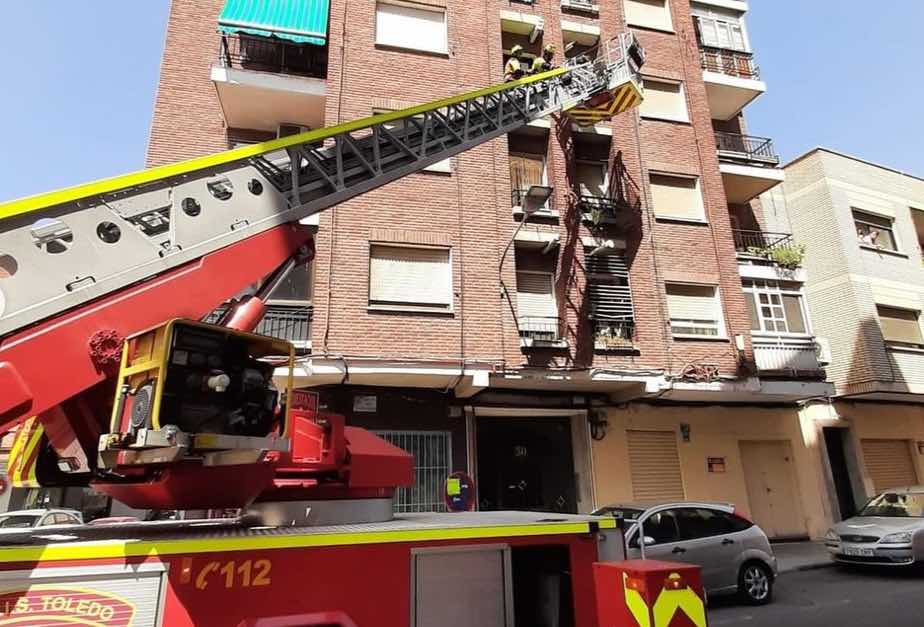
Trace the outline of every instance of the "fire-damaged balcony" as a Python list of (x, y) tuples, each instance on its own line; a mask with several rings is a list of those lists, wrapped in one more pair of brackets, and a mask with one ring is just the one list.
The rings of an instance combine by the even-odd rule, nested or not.
[(595, 351), (619, 351), (634, 350), (635, 333), (634, 310), (629, 281), (628, 269), (624, 255), (619, 253), (596, 254), (588, 250), (585, 257), (585, 266), (587, 282), (586, 295), (588, 314), (593, 329), (594, 347)]
[(754, 60), (753, 54), (749, 52), (707, 46), (700, 44), (700, 56), (712, 119), (727, 120), (734, 118), (751, 102), (767, 90), (767, 86), (760, 78), (760, 71)]
[(772, 139), (727, 132), (715, 131), (716, 144), (726, 195), (729, 203), (736, 204), (746, 203), (774, 187), (785, 179), (785, 172), (778, 167), (780, 161), (774, 150)]
[(211, 73), (228, 127), (276, 132), (281, 125), (293, 125), (317, 129), (324, 125), (328, 47), (327, 42), (327, 23), (328, 3), (324, 0), (290, 1), (262, 3), (251, 0), (228, 0), (219, 18), (218, 56)]

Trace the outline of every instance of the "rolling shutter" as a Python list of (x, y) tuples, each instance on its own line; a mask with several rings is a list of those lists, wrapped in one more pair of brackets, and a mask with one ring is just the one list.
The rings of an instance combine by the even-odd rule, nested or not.
[(423, 248), (378, 245), (373, 244), (370, 250), (370, 278), (369, 299), (371, 304), (405, 304), (449, 308), (452, 303), (452, 284), (449, 249)]
[(864, 439), (861, 443), (867, 472), (872, 480), (877, 493), (890, 489), (901, 487), (916, 485), (918, 481), (908, 441), (904, 440)]
[(618, 321), (630, 321), (634, 319), (633, 303), (628, 280), (628, 268), (622, 254), (604, 254), (585, 257), (586, 270), (588, 275), (587, 296), (590, 306), (591, 318), (595, 320)]
[(644, 117), (667, 118), (673, 120), (688, 120), (687, 107), (681, 84), (679, 83), (658, 81), (647, 77), (644, 81), (644, 99), (639, 107), (640, 114)]
[(448, 49), (447, 42), (446, 12), (444, 8), (405, 3), (397, 4), (378, 2), (376, 6), (376, 44), (440, 53), (446, 53)]
[(671, 320), (700, 321), (716, 323), (718, 319), (714, 286), (709, 286), (678, 284), (670, 284), (666, 286), (668, 306)]
[(625, 7), (627, 23), (631, 25), (658, 29), (663, 30), (672, 30), (672, 22), (669, 8), (667, 0), (625, 0)]
[(517, 272), (517, 310), (520, 318), (555, 318), (559, 315), (555, 300), (552, 275), (544, 273), (524, 272)]
[(917, 345), (924, 344), (924, 339), (918, 317), (918, 312), (879, 305), (877, 310), (884, 339), (888, 342), (898, 342)]
[(681, 177), (659, 174), (650, 174), (650, 184), (654, 214), (658, 217), (676, 218), (694, 220), (704, 220), (704, 214), (703, 201), (699, 189), (698, 181), (693, 178)]
[(627, 434), (629, 454), (630, 470), (634, 499), (642, 502), (659, 501), (683, 501), (685, 496), (676, 436), (674, 432), (658, 431), (640, 431), (628, 430)]
[(525, 191), (535, 185), (542, 185), (544, 176), (544, 162), (542, 156), (510, 155), (510, 163), (511, 185), (513, 190)]

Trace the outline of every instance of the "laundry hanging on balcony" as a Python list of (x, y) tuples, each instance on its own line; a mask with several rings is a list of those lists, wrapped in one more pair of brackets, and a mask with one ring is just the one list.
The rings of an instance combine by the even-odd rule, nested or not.
[(276, 37), (299, 43), (322, 46), (327, 43), (329, 8), (330, 0), (227, 0), (218, 20), (220, 32), (228, 34), (242, 33), (266, 37)]

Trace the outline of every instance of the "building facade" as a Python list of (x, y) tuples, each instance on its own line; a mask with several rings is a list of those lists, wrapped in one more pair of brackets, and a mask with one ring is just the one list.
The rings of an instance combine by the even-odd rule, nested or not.
[[(682, 498), (733, 501), (778, 537), (821, 535), (832, 513), (818, 504), (826, 501), (813, 432), (796, 403), (829, 394), (807, 315), (798, 245), (767, 228), (760, 196), (785, 178), (769, 140), (748, 135), (743, 109), (765, 90), (746, 29), (747, 3), (739, 0), (628, 0), (599, 4), (586, 0), (455, 2), (436, 0), (249, 2), (245, 0), (173, 0), (148, 151), (151, 166), (407, 107), (498, 83), (515, 45), (526, 64), (548, 44), (556, 45), (556, 62), (578, 55), (595, 56), (597, 46), (630, 29), (647, 50), (642, 107), (585, 130), (553, 116), (308, 219), (316, 228), (317, 256), (274, 293), (261, 331), (293, 339), (301, 353), (296, 383), (319, 391), (323, 404), (415, 453), (418, 485), (400, 495), (400, 510), (438, 508), (445, 473), (462, 469), (476, 477), (480, 508), (588, 511), (610, 502)], [(525, 193), (535, 185), (553, 189), (547, 204), (527, 217), (523, 210)]]
[(835, 389), (834, 402), (808, 408), (823, 430), (825, 471), (836, 517), (848, 517), (871, 496), (885, 489), (921, 483), (924, 473), (924, 344), (920, 317), (924, 302), (924, 260), (921, 253), (924, 240), (924, 179), (820, 147), (786, 165), (786, 183), (763, 197), (766, 222), (772, 230), (790, 230), (805, 247), (806, 290), (814, 328), (831, 354), (828, 374)]

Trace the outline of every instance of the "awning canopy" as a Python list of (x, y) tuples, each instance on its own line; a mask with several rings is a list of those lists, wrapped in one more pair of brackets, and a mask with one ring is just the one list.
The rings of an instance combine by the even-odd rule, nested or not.
[(317, 45), (325, 45), (327, 41), (329, 6), (330, 0), (227, 0), (219, 18), (219, 31), (225, 33), (244, 33), (259, 36), (282, 38), (293, 42)]

